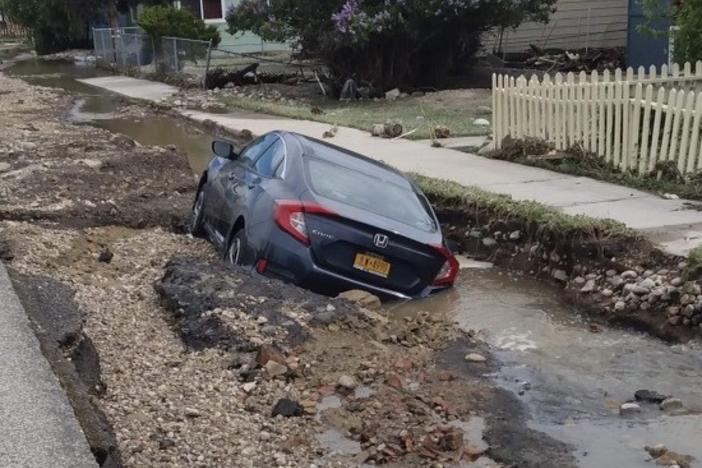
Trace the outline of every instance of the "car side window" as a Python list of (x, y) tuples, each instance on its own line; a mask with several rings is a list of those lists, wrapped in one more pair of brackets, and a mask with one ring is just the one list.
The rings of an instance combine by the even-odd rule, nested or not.
[(246, 167), (251, 167), (256, 160), (270, 147), (272, 143), (279, 139), (276, 135), (270, 134), (262, 137), (249, 144), (241, 153), (237, 159), (240, 164)]
[(276, 175), (276, 171), (283, 161), (285, 157), (285, 146), (283, 142), (279, 137), (277, 141), (267, 148), (265, 152), (255, 161), (254, 168), (259, 175), (266, 178), (272, 178)]

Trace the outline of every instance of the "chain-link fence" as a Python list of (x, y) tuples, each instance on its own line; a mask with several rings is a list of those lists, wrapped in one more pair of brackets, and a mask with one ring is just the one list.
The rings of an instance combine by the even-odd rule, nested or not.
[(204, 41), (170, 37), (164, 37), (156, 40), (145, 34), (137, 28), (125, 28), (113, 29), (93, 29), (93, 41), (98, 65), (114, 68), (128, 73), (164, 75), (166, 78), (188, 82), (192, 84), (202, 84), (206, 75), (210, 55), (211, 45), (210, 41)]

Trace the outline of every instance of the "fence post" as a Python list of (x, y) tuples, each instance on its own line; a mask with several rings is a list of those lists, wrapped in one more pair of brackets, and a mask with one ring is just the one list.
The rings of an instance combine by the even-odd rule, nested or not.
[(687, 161), (687, 172), (694, 172), (697, 165), (697, 154), (700, 131), (699, 133), (700, 119), (700, 112), (702, 109), (702, 93), (698, 93), (694, 106), (690, 110), (694, 115), (692, 127), (692, 132)]
[(207, 85), (207, 78), (209, 71), (211, 60), (212, 40), (211, 38), (208, 42), (207, 56), (206, 61), (205, 73), (203, 79), (203, 88), (206, 89)]
[[(670, 134), (670, 145), (666, 160), (674, 160), (678, 145), (678, 138), (680, 131), (680, 125), (681, 115), (684, 104), (685, 94), (683, 90), (678, 90), (675, 103), (674, 116), (671, 133)], [(673, 105), (671, 101), (669, 108)]]
[(690, 134), (690, 126), (692, 111), (694, 104), (695, 93), (691, 90), (687, 95), (683, 112), (684, 112), (682, 131), (682, 135), (679, 153), (677, 158), (678, 162), (678, 169), (683, 175), (687, 170), (686, 159)]
[(638, 169), (639, 175), (643, 175), (646, 173), (649, 161), (647, 161), (649, 145), (649, 139), (651, 128), (650, 115), (651, 117), (651, 109), (653, 98), (653, 86), (649, 84), (646, 88), (643, 121), (643, 133), (641, 139), (641, 148), (639, 156), (639, 160)]
[(178, 73), (180, 69), (179, 68), (178, 57), (177, 42), (177, 38), (173, 37), (172, 39), (173, 43), (173, 47), (174, 65), (174, 73)]
[(663, 111), (663, 108), (665, 96), (665, 91), (663, 87), (659, 87), (656, 99), (652, 138), (651, 139), (651, 144), (648, 165), (648, 173), (654, 171), (657, 163), (660, 134), (660, 128)]

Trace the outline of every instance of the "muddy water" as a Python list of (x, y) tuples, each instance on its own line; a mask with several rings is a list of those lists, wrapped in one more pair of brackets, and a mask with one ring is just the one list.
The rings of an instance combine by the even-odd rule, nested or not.
[[(632, 331), (605, 328), (599, 333), (592, 333), (589, 321), (558, 300), (558, 292), (532, 280), (507, 276), (482, 264), (467, 262), (459, 282), (453, 290), (426, 300), (388, 306), (394, 313), (413, 314), (419, 311), (445, 311), (453, 316), (461, 328), (477, 330), (493, 347), (495, 354), (504, 364), (499, 372), (491, 376), (499, 384), (516, 393), (531, 410), (532, 427), (573, 445), (582, 467), (625, 467), (652, 466), (642, 446), (662, 443), (672, 450), (692, 455), (702, 464), (702, 417), (697, 412), (702, 409), (702, 348), (687, 346), (669, 346), (659, 341)], [(174, 145), (188, 153), (194, 171), (200, 172), (208, 160), (211, 137), (176, 118), (166, 117), (145, 120), (121, 118), (115, 113), (120, 97), (82, 84), (73, 79), (98, 76), (94, 67), (27, 61), (13, 66), (9, 72), (36, 84), (64, 88), (79, 97), (71, 118), (127, 135), (144, 145)], [(665, 415), (653, 405), (643, 405), (643, 412), (634, 418), (622, 418), (617, 413), (621, 402), (632, 399), (635, 391), (646, 388), (672, 395), (684, 401), (688, 413), (680, 415)], [(342, 452), (355, 452), (358, 448), (331, 431), (325, 435), (326, 444)]]
[(62, 62), (44, 62), (36, 60), (27, 60), (15, 64), (6, 71), (10, 75), (19, 77), (33, 84), (60, 88), (68, 91), (77, 98), (76, 104), (72, 110), (69, 117), (79, 122), (83, 122), (126, 135), (143, 145), (174, 145), (187, 154), (194, 172), (200, 174), (206, 166), (211, 154), (210, 148), (212, 137), (182, 120), (174, 117), (162, 116), (145, 119), (131, 117), (125, 118), (116, 113), (123, 98), (113, 93), (81, 83), (77, 79), (90, 78), (106, 74), (90, 64), (73, 64)]
[[(532, 427), (573, 445), (582, 467), (620, 466), (624, 467), (651, 466), (643, 446), (663, 443), (671, 450), (692, 455), (702, 463), (702, 392), (702, 349), (697, 346), (670, 345), (636, 332), (604, 327), (597, 333), (591, 332), (591, 323), (558, 299), (558, 292), (534, 280), (511, 277), (495, 269), (465, 269), (456, 288), (449, 292), (426, 300), (390, 306), (395, 313), (413, 314), (419, 311), (448, 311), (462, 328), (475, 330), (493, 347), (496, 357), (505, 364), (493, 377), (500, 385), (516, 392), (532, 412)], [(654, 405), (642, 404), (643, 412), (634, 418), (624, 418), (618, 415), (619, 404), (634, 398), (635, 390), (650, 389), (683, 399), (688, 414), (666, 415)]]

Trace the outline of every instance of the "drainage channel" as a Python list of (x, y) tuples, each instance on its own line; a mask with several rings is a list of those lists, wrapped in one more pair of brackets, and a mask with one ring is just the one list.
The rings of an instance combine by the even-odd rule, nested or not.
[[(492, 346), (496, 357), (504, 364), (499, 372), (491, 376), (498, 384), (520, 396), (532, 414), (531, 427), (574, 446), (581, 466), (597, 468), (605, 466), (642, 467), (653, 465), (643, 446), (665, 444), (670, 450), (691, 455), (702, 463), (702, 362), (702, 348), (694, 345), (668, 345), (656, 339), (628, 330), (595, 327), (559, 299), (558, 291), (528, 278), (511, 276), (483, 264), (467, 261), (457, 286), (451, 291), (425, 300), (387, 306), (394, 313), (412, 315), (422, 311), (446, 311), (454, 316), (458, 325), (467, 330), (474, 330)], [(188, 154), (193, 169), (197, 174), (206, 166), (211, 136), (174, 117), (162, 116), (154, 119), (120, 118), (116, 111), (122, 98), (77, 82), (75, 78), (89, 78), (101, 74), (94, 67), (29, 60), (18, 63), (6, 71), (33, 84), (63, 88), (78, 97), (71, 118), (126, 135), (144, 145), (174, 145)], [(674, 414), (663, 412), (654, 404), (641, 403), (642, 413), (627, 417), (619, 416), (620, 404), (633, 398), (639, 389), (649, 389), (679, 398), (684, 402), (684, 408)], [(347, 441), (338, 439), (339, 434), (327, 433), (327, 444), (354, 451), (356, 446), (344, 446)]]
[[(642, 467), (654, 465), (643, 447), (664, 444), (670, 450), (693, 456), (702, 464), (702, 371), (702, 348), (694, 345), (671, 345), (634, 331), (597, 327), (560, 300), (557, 291), (535, 280), (511, 276), (498, 269), (463, 269), (458, 285), (447, 294), (391, 307), (394, 313), (411, 315), (423, 311), (448, 311), (462, 329), (475, 331), (492, 346), (495, 355), (503, 364), (501, 370), (492, 376), (497, 383), (517, 394), (528, 407), (532, 416), (531, 427), (574, 446), (581, 466), (596, 468), (607, 466)], [(654, 390), (683, 400), (684, 408), (676, 413), (663, 412), (656, 404), (641, 403), (641, 413), (625, 417), (619, 415), (620, 404), (633, 399), (635, 392), (642, 389)]]

